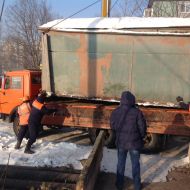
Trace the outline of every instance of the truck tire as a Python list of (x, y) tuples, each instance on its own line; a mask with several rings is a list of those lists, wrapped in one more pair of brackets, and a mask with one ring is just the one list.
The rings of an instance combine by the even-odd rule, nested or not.
[(106, 130), (105, 141), (105, 146), (108, 146), (106, 147), (111, 149), (112, 148), (116, 148), (115, 141), (116, 137), (114, 132), (112, 131), (114, 130), (109, 129), (111, 130)]
[(159, 134), (149, 133), (148, 133), (146, 137), (145, 143), (144, 146), (143, 152), (155, 152), (159, 151), (162, 145), (161, 140), (161, 136)]
[(98, 135), (100, 130), (98, 129), (93, 128), (89, 128), (88, 131), (89, 137), (92, 144), (94, 144)]
[(19, 118), (15, 116), (13, 122), (13, 130), (16, 136), (18, 136), (19, 130), (20, 129), (19, 122)]
[[(106, 147), (107, 146), (109, 148), (115, 148), (115, 133), (112, 133), (114, 132), (110, 129), (111, 130), (106, 130), (105, 139), (104, 143)], [(90, 140), (92, 144), (94, 144), (98, 135), (100, 131), (100, 129), (90, 128), (88, 130)]]
[(3, 121), (9, 123), (10, 121), (9, 122), (9, 118), (6, 114), (2, 114), (1, 117)]

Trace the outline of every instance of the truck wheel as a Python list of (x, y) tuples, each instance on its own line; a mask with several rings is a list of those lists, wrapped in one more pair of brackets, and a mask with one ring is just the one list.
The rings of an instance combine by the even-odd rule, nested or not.
[(2, 113), (1, 117), (3, 121), (9, 123), (9, 117), (7, 115), (3, 114)]
[(13, 129), (16, 136), (18, 136), (19, 130), (20, 129), (19, 122), (19, 118), (18, 117), (14, 117), (13, 124)]
[(143, 151), (148, 152), (152, 152), (159, 151), (161, 147), (162, 143), (161, 142), (161, 136), (159, 134), (149, 133), (148, 133), (145, 139), (145, 142)]
[(96, 140), (96, 138), (98, 135), (100, 130), (98, 129), (93, 128), (89, 128), (88, 131), (89, 137), (92, 144), (94, 144)]
[[(105, 139), (105, 143), (104, 141), (105, 146), (107, 146), (109, 148), (115, 148), (115, 133), (112, 133), (114, 132), (110, 129), (111, 130), (106, 130)], [(90, 140), (92, 144), (94, 144), (98, 135), (100, 131), (100, 129), (96, 129), (90, 128), (88, 130)]]
[(116, 148), (115, 141), (116, 137), (114, 132), (112, 131), (114, 130), (109, 129), (111, 130), (106, 130), (105, 140), (105, 144), (107, 147), (108, 148)]

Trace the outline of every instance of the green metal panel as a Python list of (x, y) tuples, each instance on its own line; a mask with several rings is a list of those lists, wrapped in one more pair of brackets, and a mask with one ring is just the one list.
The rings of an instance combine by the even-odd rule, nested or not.
[(106, 76), (105, 83), (103, 91), (103, 96), (105, 97), (109, 97), (116, 98), (120, 97), (122, 91), (126, 89), (131, 89), (131, 71), (130, 73), (131, 68), (132, 58), (131, 54), (122, 54), (116, 53), (118, 54), (114, 54), (113, 57), (109, 71), (106, 74), (108, 75), (102, 74)]
[(79, 95), (80, 93), (80, 83), (79, 79), (80, 75), (80, 69), (78, 60), (75, 54), (71, 52), (53, 52), (52, 55), (53, 66), (54, 84), (54, 88), (56, 93), (61, 94), (72, 94)]
[(146, 101), (155, 102), (165, 103), (170, 102), (176, 102), (176, 97), (180, 95), (184, 97), (184, 99), (189, 100), (190, 94), (190, 74), (190, 66), (189, 62), (190, 58), (190, 48), (189, 37), (180, 37), (175, 36), (171, 37), (167, 36), (161, 36), (163, 37), (156, 36), (148, 37), (150, 36), (142, 37), (136, 37), (134, 41), (134, 58), (132, 74), (133, 77), (132, 82), (132, 91), (137, 95), (138, 99)]
[(86, 42), (88, 46), (88, 47), (87, 51), (91, 53), (109, 53), (122, 54), (131, 53), (132, 51), (132, 38), (129, 36), (119, 35), (115, 34), (84, 34), (86, 37)]
[[(146, 54), (140, 54), (135, 56), (136, 60), (134, 61), (133, 74), (133, 85), (132, 90), (137, 96), (139, 100), (151, 102), (157, 102), (164, 103), (171, 102), (176, 103), (176, 96), (183, 96), (186, 101), (189, 100), (190, 90), (189, 85), (190, 87), (190, 75), (187, 73), (190, 73), (190, 63), (189, 65), (190, 54), (186, 57), (182, 55), (174, 55), (162, 54), (158, 55), (150, 54), (144, 55)], [(140, 61), (143, 64), (139, 64)]]
[(66, 34), (62, 35), (54, 35), (50, 36), (49, 41), (49, 45), (50, 49), (49, 50), (53, 52), (67, 52), (69, 51), (74, 52), (79, 48), (80, 44), (80, 37), (79, 35), (75, 35)]
[(175, 98), (180, 95), (186, 100), (189, 100), (190, 94), (190, 66), (189, 62), (190, 54), (190, 41), (188, 36), (158, 36), (138, 35), (110, 34), (76, 33), (56, 32), (50, 33), (49, 46), (50, 67), (54, 86), (54, 91), (58, 94), (63, 94), (90, 98), (115, 99), (120, 98), (121, 91), (130, 90), (137, 96), (138, 101), (147, 102), (145, 101), (164, 103), (171, 102), (176, 103)]

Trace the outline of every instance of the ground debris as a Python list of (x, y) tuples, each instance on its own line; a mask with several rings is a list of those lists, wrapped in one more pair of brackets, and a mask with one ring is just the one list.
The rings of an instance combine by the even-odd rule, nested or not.
[(177, 181), (187, 178), (189, 178), (190, 181), (190, 164), (185, 164), (187, 165), (176, 167), (174, 167), (169, 171), (167, 176), (166, 177), (167, 181), (169, 182), (170, 181)]

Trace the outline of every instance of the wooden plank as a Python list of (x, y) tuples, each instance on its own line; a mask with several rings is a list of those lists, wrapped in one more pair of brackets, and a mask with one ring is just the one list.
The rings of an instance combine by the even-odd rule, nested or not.
[(21, 170), (36, 171), (54, 172), (66, 173), (79, 174), (80, 174), (80, 170), (76, 170), (72, 168), (64, 167), (54, 167), (56, 168), (48, 167), (38, 167), (26, 166), (10, 165), (6, 166), (8, 165), (0, 165), (0, 168), (1, 170), (5, 170), (11, 168), (17, 170)]
[(49, 182), (53, 181), (54, 182), (58, 182), (62, 183), (64, 182), (73, 184), (76, 183), (79, 177), (79, 174), (66, 173), (62, 172), (52, 171), (51, 169), (46, 171), (44, 170), (45, 171), (38, 169), (33, 169), (33, 170), (25, 168), (24, 167), (19, 169), (15, 167), (10, 167), (1, 167), (0, 170), (0, 175), (3, 177), (9, 178), (13, 178), (29, 180), (45, 181)]
[(6, 178), (5, 181), (3, 178), (0, 182), (0, 189), (13, 189), (18, 190), (41, 189), (51, 189), (68, 190), (75, 190), (75, 184), (59, 183), (52, 182), (40, 181), (24, 180), (26, 179), (21, 180), (15, 179), (10, 179)]
[(76, 190), (92, 190), (94, 187), (95, 182), (100, 169), (101, 160), (103, 155), (104, 134), (104, 131), (101, 131), (98, 136), (95, 143), (92, 151), (87, 161), (84, 166), (83, 170), (81, 172), (81, 176), (80, 174), (79, 179), (76, 185)]

